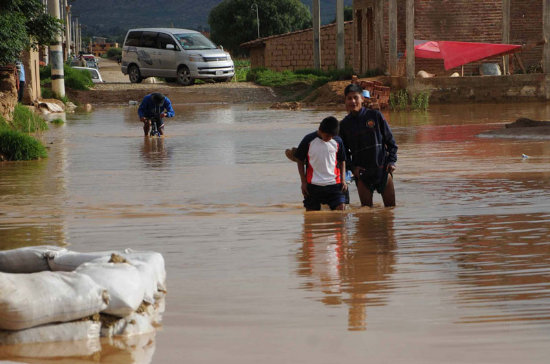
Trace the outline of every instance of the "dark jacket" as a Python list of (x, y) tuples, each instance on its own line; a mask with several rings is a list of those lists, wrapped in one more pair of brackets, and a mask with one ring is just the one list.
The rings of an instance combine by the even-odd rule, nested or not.
[(149, 118), (156, 117), (160, 114), (166, 110), (166, 117), (173, 117), (175, 114), (170, 101), (166, 96), (162, 106), (156, 105), (152, 99), (151, 93), (150, 95), (145, 96), (140, 105), (138, 109), (138, 114), (140, 118), (143, 117)]
[(389, 164), (395, 164), (397, 160), (397, 146), (390, 128), (383, 115), (377, 110), (368, 109), (363, 107), (358, 114), (349, 113), (340, 123), (340, 134), (347, 152), (347, 168), (353, 170), (354, 167), (359, 166), (367, 169), (372, 168), (382, 168)]

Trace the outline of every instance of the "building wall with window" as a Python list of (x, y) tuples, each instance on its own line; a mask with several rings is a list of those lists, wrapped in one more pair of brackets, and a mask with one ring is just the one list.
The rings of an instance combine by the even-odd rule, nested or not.
[(107, 53), (107, 51), (111, 48), (119, 48), (119, 44), (115, 42), (114, 43), (100, 42), (93, 42), (92, 45), (91, 53), (96, 57), (100, 57)]

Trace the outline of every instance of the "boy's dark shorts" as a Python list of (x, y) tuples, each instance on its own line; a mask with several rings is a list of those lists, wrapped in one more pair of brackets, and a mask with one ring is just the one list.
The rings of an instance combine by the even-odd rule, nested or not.
[[(387, 184), (388, 178), (388, 173), (385, 167), (384, 168), (380, 168), (373, 172), (369, 173), (362, 173), (359, 177), (365, 186), (372, 192), (376, 190), (379, 194), (383, 194), (384, 191)], [(359, 182), (356, 180), (356, 184)]]
[(331, 210), (335, 209), (340, 205), (346, 203), (345, 195), (342, 191), (342, 184), (336, 184), (325, 186), (321, 186), (310, 184), (308, 184), (307, 187), (309, 195), (304, 199), (303, 203), (305, 208), (309, 210), (321, 210), (321, 204), (328, 204)]
[(151, 117), (151, 123), (156, 123), (157, 130), (158, 129), (159, 129), (164, 125), (163, 120), (162, 118), (153, 117), (152, 119)]

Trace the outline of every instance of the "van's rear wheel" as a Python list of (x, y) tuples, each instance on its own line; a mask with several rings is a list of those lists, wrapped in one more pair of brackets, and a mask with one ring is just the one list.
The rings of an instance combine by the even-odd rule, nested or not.
[(129, 68), (128, 72), (130, 81), (132, 83), (142, 83), (140, 82), (144, 79), (141, 76), (139, 69), (136, 65), (131, 65)]
[(178, 83), (184, 86), (188, 86), (194, 84), (195, 79), (191, 77), (191, 74), (189, 68), (185, 66), (182, 66), (182, 67), (178, 69), (177, 75), (177, 79)]

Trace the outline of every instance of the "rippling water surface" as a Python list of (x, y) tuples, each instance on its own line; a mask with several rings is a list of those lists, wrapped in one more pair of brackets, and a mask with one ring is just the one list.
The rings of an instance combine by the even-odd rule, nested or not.
[[(297, 145), (305, 134), (316, 129), (320, 120), (331, 113), (342, 119), (343, 111), (310, 110), (292, 111), (270, 110), (258, 105), (176, 105), (177, 118), (167, 120), (165, 140), (143, 139), (135, 107), (100, 108), (89, 114), (68, 115), (65, 125), (54, 126), (42, 136), (51, 157), (40, 162), (0, 163), (0, 249), (45, 244), (64, 245), (78, 251), (131, 248), (160, 251), (165, 257), (168, 274), (167, 307), (162, 326), (154, 337), (146, 338), (147, 356), (142, 353), (144, 345), (129, 345), (123, 350), (107, 341), (93, 358), (80, 357), (78, 362), (157, 363), (324, 363), (347, 362), (399, 363), (547, 363), (550, 349), (550, 140), (479, 138), (476, 134), (499, 128), (521, 116), (550, 121), (550, 106), (540, 104), (431, 106), (429, 113), (387, 113), (399, 147), (396, 177), (397, 208), (383, 209), (379, 194), (372, 209), (360, 208), (355, 187), (351, 188), (352, 204), (345, 213), (303, 211), (296, 165), (284, 158), (283, 149)], [(32, 361), (50, 362), (39, 353), (31, 352)]]

